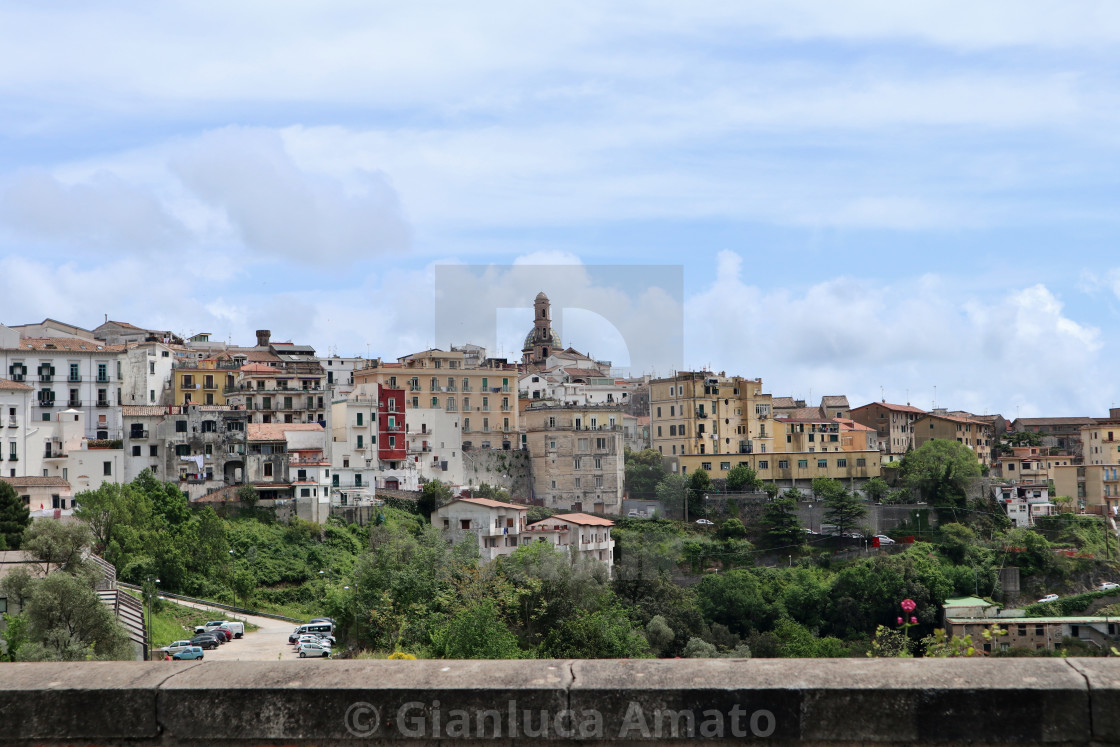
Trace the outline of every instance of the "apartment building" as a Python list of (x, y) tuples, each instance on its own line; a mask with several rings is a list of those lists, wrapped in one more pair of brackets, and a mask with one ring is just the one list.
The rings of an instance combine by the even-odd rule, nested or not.
[(1014, 527), (1019, 528), (1028, 528), (1033, 526), (1038, 518), (1057, 514), (1057, 507), (1050, 501), (1049, 486), (1045, 481), (1035, 483), (1009, 483), (992, 485), (992, 496), (1003, 506)]
[(14, 477), (32, 474), (37, 474), (32, 457), (34, 448), (29, 440), (31, 434), (36, 427), (32, 418), (32, 405), (34, 389), (27, 384), (0, 377), (0, 462), (0, 475)]
[(1052, 455), (1048, 447), (1011, 447), (1011, 454), (1000, 453), (995, 462), (995, 472), (1004, 479), (1016, 482), (1046, 482), (1053, 477), (1053, 468), (1075, 464), (1073, 457), (1065, 453)]
[(239, 370), (242, 364), (228, 355), (223, 354), (201, 359), (190, 357), (178, 357), (172, 361), (171, 379), (172, 387), (172, 404), (179, 407), (194, 404), (213, 406), (223, 406), (227, 404), (227, 396), (236, 391), (236, 384)]
[(481, 559), (489, 561), (499, 556), (512, 554), (521, 543), (520, 539), (526, 527), (525, 517), (528, 509), (522, 506), (481, 498), (458, 498), (436, 509), (431, 516), (432, 525), (442, 529), (444, 534), (455, 543), (466, 541), (477, 542)]
[(9, 380), (30, 385), (36, 390), (32, 408), (32, 420), (39, 422), (51, 422), (52, 413), (64, 408), (82, 410), (88, 438), (98, 439), (120, 438), (121, 428), (120, 410), (122, 381), (122, 365), (125, 349), (124, 345), (109, 345), (100, 341), (83, 337), (20, 337), (18, 329), (0, 325), (0, 372), (6, 372)]
[(1089, 513), (1102, 514), (1117, 517), (1120, 510), (1120, 465), (1096, 464), (1098, 465), (1073, 465), (1057, 467), (1052, 470), (1052, 478), (1054, 482), (1054, 495), (1074, 498), (1078, 509)]
[(927, 412), (908, 404), (904, 405), (884, 402), (874, 402), (852, 409), (850, 413), (851, 420), (875, 429), (877, 440), (876, 447), (884, 454), (899, 458), (914, 447), (914, 423)]
[(579, 556), (603, 562), (607, 567), (609, 575), (613, 572), (613, 559), (615, 542), (611, 537), (611, 528), (615, 523), (607, 519), (582, 513), (564, 513), (554, 515), (548, 518), (528, 525), (521, 538), (522, 544), (527, 545), (533, 542), (546, 542), (559, 551), (573, 553)]
[[(1083, 439), (1082, 428), (1096, 423), (1097, 419), (1085, 416), (1068, 416), (1062, 417), (1018, 418), (1011, 422), (1011, 432), (1030, 432), (1039, 434), (1042, 439), (1041, 446), (1048, 448), (1056, 448), (1069, 454), (1077, 463), (1083, 459)], [(1110, 414), (1110, 419), (1120, 419), (1120, 409), (1114, 414)]]
[(240, 366), (237, 370), (234, 384), (227, 389), (225, 395), (226, 402), (235, 407), (245, 409), (249, 414), (250, 422), (263, 424), (274, 423), (325, 423), (329, 396), (323, 385), (325, 377), (317, 363), (301, 360), (296, 363), (269, 365), (261, 363), (251, 363)]
[(933, 439), (946, 440), (955, 440), (973, 450), (982, 466), (991, 466), (993, 451), (996, 444), (995, 434), (991, 423), (967, 417), (945, 415), (929, 412), (917, 419), (913, 424), (915, 448), (919, 448), (925, 443)]
[(122, 362), (122, 384), (121, 405), (171, 405), (172, 377), (176, 353), (179, 349), (160, 342), (127, 343)]
[(618, 514), (621, 510), (624, 487), (624, 466), (623, 411), (618, 404), (588, 405), (583, 407), (530, 401), (522, 414), (530, 463), (533, 498), (540, 500), (548, 507), (577, 512), (589, 510), (599, 513)]
[(245, 482), (256, 489), (261, 500), (293, 499), (299, 497), (305, 487), (314, 504), (329, 500), (330, 464), (325, 455), (326, 438), (324, 428), (316, 423), (248, 423), (247, 428), (245, 463)]
[(356, 385), (377, 383), (389, 388), (404, 390), (406, 410), (433, 409), (455, 414), (453, 421), (460, 430), (462, 449), (498, 449), (509, 450), (518, 448), (517, 366), (502, 359), (486, 358), (479, 362), (476, 351), (453, 348), (449, 351), (433, 349), (400, 358), (396, 363), (385, 363), (378, 359), (370, 362), (368, 367), (353, 372)]
[(1087, 465), (1113, 465), (1120, 464), (1120, 418), (1098, 419), (1089, 424), (1083, 425), (1079, 429), (1083, 455), (1083, 463)]

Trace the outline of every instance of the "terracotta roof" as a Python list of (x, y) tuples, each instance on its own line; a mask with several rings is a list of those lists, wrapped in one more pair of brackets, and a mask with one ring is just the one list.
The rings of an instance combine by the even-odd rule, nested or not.
[(17, 382), (2, 378), (0, 378), (0, 390), (13, 391), (33, 391), (33, 387), (27, 385), (21, 382)]
[(252, 363), (241, 366), (239, 370), (243, 373), (256, 373), (277, 374), (283, 372), (278, 367), (259, 363)]
[(26, 477), (8, 477), (4, 478), (0, 477), (0, 481), (6, 482), (13, 487), (59, 487), (70, 488), (69, 482), (60, 477), (24, 476)]
[(964, 424), (974, 424), (992, 427), (992, 423), (990, 422), (979, 420), (969, 417), (960, 417), (945, 415), (941, 415), (933, 413), (925, 413), (925, 417), (934, 418)]
[(916, 413), (919, 414), (925, 414), (926, 411), (920, 409), (909, 405), (903, 405), (884, 402), (873, 402), (855, 409), (853, 410), (862, 410), (876, 404), (881, 407), (892, 411)]
[(494, 508), (509, 508), (520, 511), (527, 511), (527, 508), (519, 505), (483, 498), (460, 498), (450, 502), (446, 505), (457, 502), (466, 502), (482, 506)]
[(105, 353), (122, 352), (126, 349), (125, 345), (109, 345), (99, 341), (80, 338), (58, 337), (51, 337), (47, 338), (22, 338), (17, 345), (19, 350), (57, 350), (73, 352), (100, 352)]
[(842, 406), (846, 408), (849, 406), (848, 400), (845, 395), (830, 395), (826, 396), (822, 396), (821, 402), (823, 406), (830, 407)]
[(316, 423), (247, 423), (247, 441), (281, 441), (286, 440), (286, 432), (295, 431), (324, 431), (323, 427)]
[(1018, 418), (1013, 422), (1022, 425), (1055, 425), (1060, 424), (1083, 425), (1091, 425), (1096, 423), (1098, 419), (1082, 416), (1073, 416), (1071, 417), (1052, 417), (1030, 418)]
[(794, 408), (788, 412), (784, 413), (784, 416), (789, 419), (800, 420), (827, 420), (830, 418), (822, 418), (818, 407), (801, 407), (799, 408)]
[(603, 377), (604, 375), (600, 370), (592, 368), (567, 367), (562, 369), (566, 373), (571, 376)]
[(852, 430), (863, 431), (875, 431), (876, 429), (867, 426), (850, 419), (842, 418), (835, 418), (834, 420), (839, 423), (845, 428)]
[(117, 325), (122, 327), (139, 331), (148, 331), (138, 327), (129, 323), (110, 320), (108, 323)]
[(249, 350), (245, 351), (235, 351), (235, 355), (244, 355), (246, 359), (251, 362), (258, 362), (271, 361), (275, 362), (279, 360), (278, 356), (268, 351)]
[(771, 402), (773, 408), (795, 408), (795, 400), (791, 397), (772, 397)]
[(174, 407), (147, 405), (136, 406), (134, 405), (121, 405), (122, 416), (129, 417), (139, 417), (158, 416), (168, 414), (178, 414), (180, 408)]
[(575, 524), (583, 526), (614, 526), (614, 521), (584, 513), (569, 513), (567, 514), (557, 514), (538, 522), (528, 525), (531, 526), (548, 522), (559, 522)]

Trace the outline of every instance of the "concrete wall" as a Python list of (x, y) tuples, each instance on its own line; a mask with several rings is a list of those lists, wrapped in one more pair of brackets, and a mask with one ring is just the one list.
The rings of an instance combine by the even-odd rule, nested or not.
[(779, 745), (924, 744), (1090, 745), (1120, 742), (1120, 661), (1113, 659), (917, 659), (813, 660), (700, 660), (651, 660), (160, 662), (6, 663), (0, 690), (0, 743), (7, 745), (70, 744), (127, 745), (271, 745), (424, 744), (440, 738), (471, 744), (507, 744), (569, 741), (709, 744), (760, 738)]

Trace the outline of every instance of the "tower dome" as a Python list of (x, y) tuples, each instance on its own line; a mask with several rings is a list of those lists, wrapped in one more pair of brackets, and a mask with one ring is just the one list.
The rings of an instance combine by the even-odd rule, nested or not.
[(534, 301), (534, 326), (526, 336), (522, 351), (524, 364), (538, 364), (543, 363), (553, 349), (562, 348), (561, 338), (558, 333), (551, 328), (550, 302), (546, 294), (542, 291), (537, 294)]

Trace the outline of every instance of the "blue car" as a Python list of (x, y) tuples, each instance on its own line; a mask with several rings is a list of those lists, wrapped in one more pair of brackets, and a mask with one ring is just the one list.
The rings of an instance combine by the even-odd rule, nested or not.
[(173, 654), (172, 658), (176, 660), (201, 660), (204, 658), (203, 649), (198, 646), (191, 646)]

